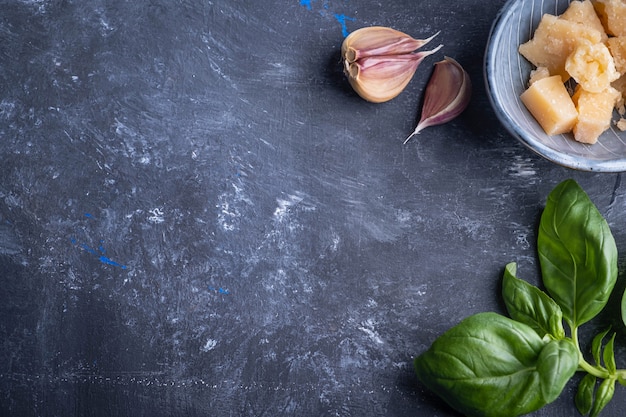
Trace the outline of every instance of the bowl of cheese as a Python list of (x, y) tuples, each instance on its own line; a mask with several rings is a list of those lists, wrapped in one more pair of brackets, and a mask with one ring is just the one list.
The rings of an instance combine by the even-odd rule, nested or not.
[(486, 48), (484, 67), (486, 87), (490, 101), (499, 120), (511, 134), (536, 153), (557, 164), (579, 170), (601, 172), (626, 172), (626, 112), (624, 104), (626, 93), (626, 3), (622, 0), (508, 0), (494, 21)]

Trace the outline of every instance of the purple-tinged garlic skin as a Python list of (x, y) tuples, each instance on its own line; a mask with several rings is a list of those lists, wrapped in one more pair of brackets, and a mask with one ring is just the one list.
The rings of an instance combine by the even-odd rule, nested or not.
[(346, 37), (342, 45), (342, 55), (347, 61), (352, 62), (365, 57), (375, 56), (398, 55), (410, 53), (422, 47), (440, 33), (438, 32), (429, 38), (423, 40), (414, 38), (404, 33), (388, 27), (378, 26), (359, 28)]
[(359, 29), (351, 33), (344, 41), (341, 48), (344, 65), (344, 72), (354, 90), (365, 100), (376, 103), (386, 102), (399, 95), (409, 83), (423, 59), (439, 50), (442, 45), (430, 51), (414, 52), (432, 40), (437, 34), (423, 40), (416, 39), (402, 32), (386, 27), (374, 26)]
[(450, 57), (446, 57), (441, 61), (436, 63), (432, 75), (426, 87), (424, 100), (421, 118), (414, 132), (403, 143), (407, 143), (414, 135), (418, 134), (424, 129), (430, 126), (440, 125), (448, 122), (460, 115), (468, 106), (472, 95), (472, 85), (469, 75), (457, 61)]

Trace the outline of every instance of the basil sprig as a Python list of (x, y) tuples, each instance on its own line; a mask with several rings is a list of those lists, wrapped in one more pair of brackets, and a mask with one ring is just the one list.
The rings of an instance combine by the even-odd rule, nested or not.
[[(588, 196), (574, 180), (565, 180), (549, 194), (540, 222), (537, 244), (542, 277), (546, 292), (516, 277), (516, 263), (509, 263), (504, 270), (502, 294), (509, 317), (492, 312), (476, 314), (465, 319), (439, 337), (428, 350), (414, 360), (416, 374), (423, 384), (442, 398), (452, 407), (470, 417), (515, 417), (532, 412), (554, 401), (577, 371), (586, 373), (580, 382), (575, 399), (576, 406), (581, 414), (596, 417), (614, 396), (616, 383), (626, 386), (626, 370), (617, 369), (614, 354), (615, 332), (606, 340), (611, 329), (599, 333), (592, 341), (591, 360), (587, 360), (580, 348), (578, 337), (578, 327), (596, 317), (608, 302), (617, 280), (617, 249), (608, 224)], [(622, 321), (626, 324), (626, 291), (621, 300)]]

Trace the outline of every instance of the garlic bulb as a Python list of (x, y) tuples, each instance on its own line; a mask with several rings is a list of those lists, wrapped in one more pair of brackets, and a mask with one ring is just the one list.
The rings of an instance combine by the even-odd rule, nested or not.
[(455, 60), (449, 57), (445, 57), (442, 61), (436, 63), (433, 73), (426, 87), (424, 101), (421, 118), (414, 132), (405, 140), (405, 144), (416, 134), (418, 134), (425, 128), (430, 126), (439, 125), (450, 121), (459, 115), (466, 109), (470, 102), (472, 86), (469, 76), (460, 64)]
[(358, 29), (345, 38), (341, 50), (344, 63), (344, 72), (354, 90), (363, 98), (368, 101), (378, 103), (390, 100), (398, 95), (406, 86), (412, 78), (417, 68), (423, 59), (439, 50), (442, 45), (432, 50), (423, 52), (414, 52), (434, 38), (437, 34), (423, 40), (413, 38), (405, 33), (387, 27), (376, 26)]

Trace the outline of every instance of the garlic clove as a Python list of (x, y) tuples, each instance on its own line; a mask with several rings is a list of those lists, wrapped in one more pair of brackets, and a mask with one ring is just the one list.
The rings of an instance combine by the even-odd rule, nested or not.
[(342, 44), (341, 51), (344, 64), (344, 71), (353, 89), (363, 98), (368, 101), (378, 103), (390, 100), (402, 92), (413, 76), (420, 63), (424, 58), (440, 49), (441, 45), (432, 51), (414, 52), (431, 41), (438, 33), (426, 39), (416, 39), (404, 33), (388, 27), (378, 26), (360, 28), (348, 35)]
[(414, 38), (404, 33), (388, 27), (376, 26), (357, 29), (348, 35), (342, 44), (342, 55), (347, 62), (354, 62), (362, 58), (374, 56), (380, 56), (397, 55), (410, 53), (422, 47), (440, 33), (438, 32), (429, 38), (423, 40)]
[(363, 99), (375, 103), (380, 103), (390, 100), (400, 94), (413, 77), (420, 63), (428, 56), (438, 51), (443, 45), (439, 46), (432, 50), (394, 55), (384, 55), (363, 57), (354, 62), (344, 61), (345, 66), (344, 70), (352, 87)]
[(472, 90), (471, 81), (468, 74), (460, 64), (455, 60), (449, 57), (445, 57), (442, 61), (436, 63), (433, 73), (426, 87), (421, 119), (413, 133), (404, 141), (405, 144), (415, 135), (420, 133), (426, 127), (438, 125), (448, 122), (455, 118), (465, 110), (469, 104)]

